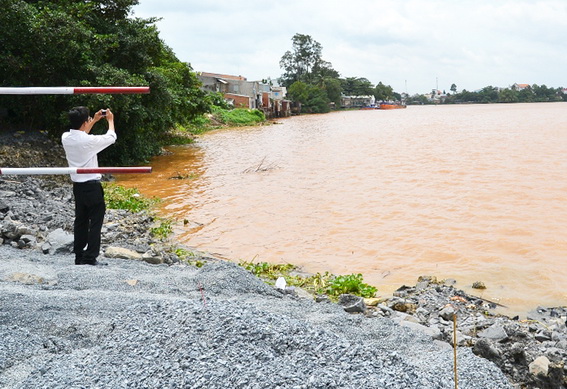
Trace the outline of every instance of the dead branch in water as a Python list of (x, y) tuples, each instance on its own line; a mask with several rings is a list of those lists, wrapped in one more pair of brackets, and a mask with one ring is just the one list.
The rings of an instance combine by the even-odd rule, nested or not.
[(265, 172), (277, 168), (277, 167), (274, 163), (264, 166), (264, 164), (266, 157), (264, 157), (258, 165), (250, 167), (244, 170), (243, 173), (261, 172)]

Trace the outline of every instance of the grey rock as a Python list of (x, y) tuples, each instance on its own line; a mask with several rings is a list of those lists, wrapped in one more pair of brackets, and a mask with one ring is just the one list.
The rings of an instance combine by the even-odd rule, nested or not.
[(41, 252), (44, 254), (48, 254), (50, 251), (52, 247), (50, 243), (48, 242), (44, 242), (41, 246)]
[[(142, 259), (146, 262), (152, 264), (161, 264), (165, 262), (161, 256), (155, 254), (150, 250), (142, 255)], [(138, 254), (139, 255), (140, 254), (136, 252), (136, 254)]]
[(456, 284), (458, 282), (454, 279), (449, 278), (449, 279), (444, 280), (444, 285), (448, 286), (452, 286)]
[(429, 285), (429, 281), (422, 281), (418, 283), (417, 283), (415, 288), (416, 288), (417, 292), (418, 291), (426, 289)]
[(8, 191), (0, 190), (0, 197), (5, 198), (12, 197), (16, 197), (17, 195), (18, 194), (12, 191)]
[(492, 361), (496, 361), (500, 359), (501, 353), (498, 349), (490, 340), (486, 339), (480, 339), (474, 344), (473, 351), (475, 354)]
[(541, 357), (536, 358), (533, 362), (529, 364), (529, 370), (530, 374), (538, 376), (542, 376), (547, 377), (549, 370), (549, 368), (550, 362), (548, 358), (544, 356), (539, 356)]
[(134, 260), (142, 260), (143, 256), (135, 251), (125, 248), (121, 247), (111, 246), (106, 249), (104, 255), (109, 258), (116, 258)]
[[(396, 322), (402, 326), (407, 327), (420, 332), (436, 340), (441, 340), (442, 338), (439, 328), (435, 327), (429, 327), (418, 323), (406, 319), (398, 321)], [(411, 318), (411, 316), (408, 317)]]
[[(119, 388), (155, 387), (222, 388), (386, 388), (421, 389), (425, 387), (450, 388), (452, 350), (446, 343), (436, 342), (414, 329), (397, 325), (387, 319), (348, 314), (335, 304), (318, 304), (279, 293), (237, 265), (222, 262), (210, 263), (199, 269), (181, 265), (155, 267), (139, 261), (113, 259), (107, 268), (88, 269), (69, 265), (67, 255), (45, 257), (31, 250), (23, 259), (20, 251), (3, 247), (0, 256), (3, 260), (0, 275), (14, 268), (42, 268), (41, 275), (50, 269), (58, 276), (59, 285), (0, 285), (7, 310), (1, 323), (11, 330), (3, 332), (0, 361), (11, 367), (0, 370), (0, 386), (25, 388), (82, 387)], [(483, 388), (511, 388), (506, 379), (493, 364), (475, 356), (466, 348), (459, 352), (460, 387), (464, 389)]]
[(486, 285), (481, 281), (477, 281), (473, 283), (472, 286), (473, 289), (486, 289)]
[(455, 310), (453, 306), (449, 305), (445, 307), (439, 312), (439, 316), (444, 320), (447, 321), (447, 322), (452, 321), (456, 311)]
[(343, 307), (346, 312), (354, 313), (359, 312), (357, 313), (365, 312), (367, 308), (363, 298), (361, 297), (349, 294), (343, 294), (339, 296), (339, 304)]
[(50, 252), (52, 254), (71, 253), (73, 249), (73, 245), (74, 239), (73, 235), (67, 232), (60, 228), (58, 228), (50, 233), (47, 237), (47, 240), (51, 247)]
[(20, 241), (21, 240), (27, 245), (34, 246), (37, 241), (37, 239), (35, 235), (25, 234), (20, 237)]
[(507, 338), (508, 336), (503, 326), (497, 323), (494, 324), (488, 328), (478, 333), (479, 338), (484, 338), (498, 341)]
[(541, 342), (551, 341), (552, 337), (552, 334), (548, 331), (540, 331), (534, 336), (536, 340), (540, 341)]

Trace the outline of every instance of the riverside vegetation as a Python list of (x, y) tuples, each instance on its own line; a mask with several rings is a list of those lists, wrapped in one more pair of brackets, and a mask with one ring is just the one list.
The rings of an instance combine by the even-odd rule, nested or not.
[[(286, 295), (298, 296), (324, 304), (336, 303), (346, 311), (363, 316), (369, 320), (388, 319), (400, 325), (425, 334), (431, 339), (441, 341), (449, 347), (454, 335), (452, 321), (456, 316), (457, 326), (457, 344), (460, 350), (468, 349), (497, 365), (520, 388), (564, 388), (567, 383), (567, 308), (558, 307), (550, 308), (541, 307), (527, 314), (525, 319), (497, 314), (495, 304), (456, 289), (452, 280), (437, 280), (433, 277), (421, 277), (415, 286), (403, 286), (391, 297), (374, 297), (379, 290), (364, 283), (361, 275), (303, 274), (291, 264), (278, 265), (241, 261), (241, 267), (275, 285), (275, 289)], [(71, 261), (73, 209), (71, 187), (67, 177), (20, 177), (0, 178), (0, 248), (10, 246), (28, 253), (44, 253), (47, 257), (66, 254)], [(108, 258), (125, 258), (170, 266), (183, 263), (200, 269), (222, 261), (209, 255), (179, 244), (169, 236), (172, 221), (161, 219), (151, 211), (158, 199), (145, 199), (134, 190), (117, 187), (111, 183), (105, 183), (109, 204), (125, 209), (109, 209), (103, 229), (103, 255)], [(60, 145), (53, 143), (44, 133), (32, 134), (6, 133), (0, 136), (0, 166), (61, 165), (64, 154)], [(285, 280), (285, 285), (277, 284), (280, 277)]]
[[(218, 93), (206, 93), (200, 89), (200, 83), (190, 64), (181, 62), (161, 39), (155, 26), (156, 18), (130, 18), (133, 5), (138, 4), (138, 0), (111, 1), (105, 0), (84, 2), (64, 1), (59, 2), (11, 0), (1, 2), (0, 24), (4, 27), (0, 47), (0, 86), (52, 86), (56, 85), (77, 86), (150, 86), (151, 93), (143, 95), (40, 95), (36, 96), (0, 95), (0, 130), (45, 130), (56, 140), (67, 128), (66, 112), (73, 106), (83, 105), (95, 110), (109, 106), (116, 114), (115, 123), (120, 132), (116, 145), (100, 155), (100, 163), (108, 166), (138, 163), (160, 153), (162, 145), (171, 143), (181, 129), (201, 131), (203, 126), (252, 123), (264, 120), (262, 112), (242, 110), (231, 111)], [(104, 125), (97, 123), (93, 129), (93, 133), (104, 131)], [(182, 138), (191, 138), (186, 133)]]

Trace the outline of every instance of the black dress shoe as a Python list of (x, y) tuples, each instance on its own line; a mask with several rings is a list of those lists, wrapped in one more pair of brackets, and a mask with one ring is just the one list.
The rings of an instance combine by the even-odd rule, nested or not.
[(82, 260), (77, 264), (81, 265), (100, 266), (107, 266), (108, 264), (109, 263), (101, 262), (100, 262), (96, 260)]

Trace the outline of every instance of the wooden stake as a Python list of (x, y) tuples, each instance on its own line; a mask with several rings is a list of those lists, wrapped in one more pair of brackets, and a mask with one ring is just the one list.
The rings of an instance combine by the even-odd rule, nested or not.
[(454, 375), (455, 389), (458, 389), (458, 382), (457, 361), (457, 316), (455, 313), (453, 316), (453, 328), (454, 334), (453, 338), (454, 342)]

